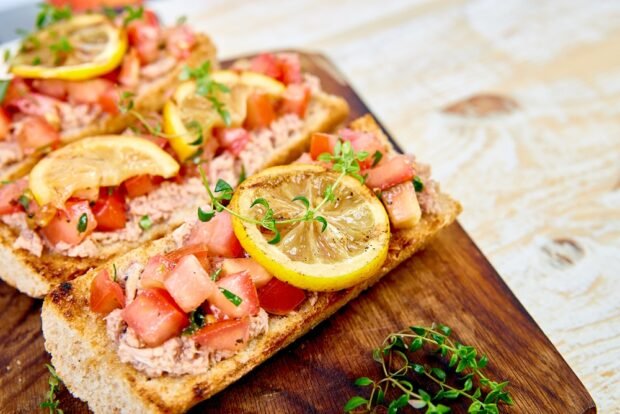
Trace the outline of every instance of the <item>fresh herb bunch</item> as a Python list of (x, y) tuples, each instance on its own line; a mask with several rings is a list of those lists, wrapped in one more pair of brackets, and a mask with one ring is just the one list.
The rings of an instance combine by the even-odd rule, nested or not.
[(47, 398), (45, 402), (40, 403), (40, 408), (48, 409), (49, 414), (63, 414), (63, 410), (58, 407), (60, 402), (55, 398), (57, 398), (56, 394), (59, 389), (62, 382), (58, 376), (53, 366), (49, 364), (45, 364), (50, 374), (49, 381), (48, 379), (49, 386), (49, 390), (47, 394)]
[(364, 183), (365, 178), (359, 174), (360, 168), (359, 162), (364, 160), (368, 157), (368, 153), (364, 151), (355, 152), (350, 143), (339, 140), (335, 146), (333, 155), (328, 153), (320, 154), (319, 161), (332, 163), (332, 169), (340, 174), (333, 184), (326, 187), (321, 202), (315, 207), (311, 209), (309, 199), (302, 195), (295, 196), (292, 201), (302, 203), (306, 210), (302, 215), (293, 218), (278, 220), (274, 211), (265, 198), (258, 198), (253, 201), (250, 207), (261, 205), (265, 211), (262, 218), (258, 220), (241, 215), (226, 206), (233, 194), (233, 187), (222, 179), (218, 180), (212, 192), (203, 169), (199, 166), (199, 169), (203, 184), (209, 196), (211, 203), (210, 212), (198, 207), (198, 219), (204, 222), (210, 221), (218, 212), (225, 211), (246, 222), (260, 226), (274, 234), (272, 239), (267, 242), (276, 245), (281, 239), (281, 234), (278, 226), (292, 223), (316, 221), (322, 225), (322, 231), (326, 230), (328, 223), (326, 219), (318, 213), (326, 203), (334, 201), (336, 189), (346, 175), (349, 175)]
[[(384, 341), (381, 347), (373, 350), (373, 359), (381, 365), (385, 377), (380, 380), (373, 380), (367, 377), (358, 378), (354, 383), (361, 387), (371, 387), (370, 397), (354, 396), (345, 404), (344, 411), (362, 410), (366, 412), (376, 412), (379, 407), (387, 408), (388, 414), (396, 414), (399, 409), (409, 406), (419, 410), (425, 409), (425, 414), (442, 414), (451, 412), (449, 407), (440, 402), (463, 397), (471, 401), (467, 412), (473, 414), (498, 414), (500, 403), (512, 405), (513, 399), (505, 389), (509, 382), (494, 382), (481, 371), (488, 365), (488, 358), (484, 355), (478, 358), (478, 352), (474, 347), (461, 344), (450, 339), (451, 329), (443, 324), (434, 324), (430, 327), (415, 326), (400, 332), (390, 334)], [(412, 358), (413, 354), (426, 348), (430, 347), (437, 354), (446, 361), (449, 367), (454, 369), (457, 378), (450, 383), (460, 383), (459, 387), (448, 384), (448, 373), (439, 367), (432, 367), (415, 362)], [(430, 381), (435, 391), (414, 387), (415, 378)], [(388, 401), (388, 394), (399, 394), (398, 398)]]
[(58, 8), (46, 3), (40, 3), (39, 6), (39, 11), (37, 15), (35, 20), (36, 28), (40, 30), (50, 25), (58, 22), (63, 20), (67, 20), (72, 17), (72, 13), (70, 7), (66, 6)]

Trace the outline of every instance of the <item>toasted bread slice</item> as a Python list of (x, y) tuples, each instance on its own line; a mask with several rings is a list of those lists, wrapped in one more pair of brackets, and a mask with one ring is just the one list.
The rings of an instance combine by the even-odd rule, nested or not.
[[(188, 59), (180, 62), (162, 78), (155, 81), (142, 93), (138, 94), (134, 100), (134, 108), (140, 112), (160, 111), (173, 89), (178, 83), (178, 77), (185, 65), (196, 66), (208, 60), (216, 63), (216, 48), (209, 37), (203, 34), (198, 34), (196, 45)], [(80, 129), (61, 132), (61, 140), (64, 144), (78, 140), (85, 137), (117, 133), (123, 131), (135, 121), (131, 114), (117, 114), (119, 115), (101, 117), (93, 123)], [(35, 153), (13, 164), (0, 168), (0, 179), (8, 180), (23, 176), (29, 171), (44, 154), (40, 153)]]
[[(57, 253), (46, 251), (39, 257), (32, 255), (29, 251), (13, 248), (14, 244), (19, 235), (18, 231), (0, 222), (0, 278), (27, 295), (34, 297), (42, 297), (58, 284), (70, 280), (92, 268), (117, 255), (137, 247), (149, 241), (162, 237), (184, 222), (187, 217), (193, 217), (198, 206), (206, 202), (206, 192), (205, 198), (176, 212), (167, 222), (154, 225), (137, 240), (132, 242), (119, 242), (102, 249), (97, 257), (70, 257)], [(302, 130), (298, 137), (290, 140), (270, 154), (269, 159), (263, 164), (262, 168), (288, 163), (296, 159), (307, 147), (312, 133), (320, 131), (330, 131), (344, 121), (348, 114), (348, 106), (344, 99), (322, 92), (313, 95), (308, 107)]]
[[(199, 375), (148, 377), (130, 365), (121, 362), (106, 331), (104, 319), (89, 310), (89, 287), (98, 270), (93, 270), (71, 282), (63, 283), (46, 298), (43, 306), (42, 321), (46, 349), (51, 353), (53, 365), (73, 395), (88, 402), (90, 409), (96, 413), (180, 413), (220, 391), (323, 321), (420, 249), (442, 228), (453, 222), (461, 210), (460, 204), (444, 194), (439, 194), (437, 214), (423, 214), (422, 220), (413, 228), (392, 233), (388, 257), (379, 273), (369, 280), (347, 290), (317, 294), (316, 301), (307, 299), (298, 311), (282, 317), (270, 316), (268, 332), (251, 340), (247, 347), (232, 357), (215, 364), (207, 373)], [(176, 244), (172, 237), (166, 237), (116, 259), (116, 266), (123, 268), (136, 260), (144, 262), (152, 255), (174, 249)], [(379, 128), (369, 116), (352, 123), (353, 128), (382, 134)]]

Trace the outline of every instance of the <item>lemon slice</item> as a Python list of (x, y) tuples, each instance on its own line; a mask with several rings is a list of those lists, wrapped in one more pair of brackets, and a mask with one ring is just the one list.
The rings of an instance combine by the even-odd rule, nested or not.
[(127, 49), (127, 36), (124, 29), (116, 27), (106, 16), (99, 14), (86, 14), (75, 16), (68, 20), (56, 23), (24, 40), (21, 51), (14, 59), (10, 71), (15, 75), (28, 78), (50, 78), (68, 80), (84, 80), (96, 77), (111, 71), (121, 63)]
[(68, 145), (51, 153), (34, 166), (29, 177), (29, 187), (39, 205), (49, 204), (62, 209), (66, 200), (72, 196), (76, 191), (102, 187), (119, 185), (125, 180), (137, 175), (150, 174), (168, 178), (178, 174), (179, 164), (167, 153), (155, 144), (140, 137), (110, 135), (87, 138)]
[[(316, 291), (332, 291), (351, 287), (373, 276), (379, 271), (387, 256), (390, 237), (389, 217), (378, 198), (364, 185), (352, 177), (345, 176), (335, 190), (335, 201), (325, 203), (318, 213), (326, 219), (328, 224), (324, 232), (321, 223), (314, 221), (300, 222), (277, 226), (281, 233), (281, 240), (275, 244), (269, 244), (274, 234), (264, 234), (266, 230), (233, 216), (233, 229), (243, 248), (259, 263), (267, 269), (277, 278), (300, 288)], [(301, 194), (308, 199), (311, 208), (322, 202), (325, 187), (334, 183), (338, 174), (317, 166), (299, 164), (270, 168), (250, 177), (243, 182), (236, 191), (230, 205), (233, 210), (243, 216), (260, 220), (266, 210), (262, 205), (250, 206), (255, 199), (263, 197), (274, 211), (274, 216), (279, 220), (303, 216), (306, 210), (301, 202), (291, 200)]]

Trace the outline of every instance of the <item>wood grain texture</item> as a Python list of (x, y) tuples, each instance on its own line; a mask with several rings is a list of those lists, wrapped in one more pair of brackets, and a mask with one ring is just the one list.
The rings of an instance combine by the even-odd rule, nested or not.
[[(374, 287), (305, 337), (214, 398), (194, 408), (193, 413), (255, 413), (338, 413), (348, 399), (357, 392), (352, 383), (356, 377), (379, 373), (370, 353), (388, 333), (414, 323), (424, 324), (440, 321), (455, 328), (459, 341), (473, 344), (493, 359), (488, 371), (493, 377), (509, 380), (516, 405), (504, 412), (524, 413), (541, 412), (576, 414), (592, 414), (596, 412), (593, 401), (579, 380), (459, 225), (454, 224), (439, 234), (425, 251), (402, 265)], [(0, 284), (0, 308), (4, 323), (0, 331), (0, 364), (7, 367), (0, 377), (0, 413), (30, 413), (36, 410), (47, 389), (47, 378), (43, 364), (48, 361), (40, 332), (40, 302), (20, 295), (4, 284)], [(303, 56), (303, 64), (311, 72), (320, 76), (326, 91), (344, 96), (351, 106), (351, 120), (368, 112), (367, 107), (324, 57), (309, 54)], [(475, 113), (503, 110), (514, 105), (494, 98), (485, 98), (469, 109)], [(89, 413), (85, 404), (71, 397), (65, 389), (59, 396), (65, 413)], [(465, 404), (453, 407), (456, 414), (467, 412)]]
[[(324, 51), (336, 64), (406, 150), (430, 162), (446, 190), (462, 201), (465, 209), (459, 220), (587, 386), (603, 413), (620, 414), (620, 2), (580, 0), (436, 0), (344, 1), (312, 0), (247, 2), (242, 0), (213, 0), (199, 6), (194, 2), (164, 1), (157, 5), (172, 22), (178, 14), (187, 13), (190, 22), (214, 35), (220, 54), (230, 56), (263, 49), (289, 47)], [(469, 97), (490, 94), (518, 104), (508, 112), (475, 116), (471, 109), (459, 114), (445, 110), (461, 102), (461, 111), (470, 106)]]

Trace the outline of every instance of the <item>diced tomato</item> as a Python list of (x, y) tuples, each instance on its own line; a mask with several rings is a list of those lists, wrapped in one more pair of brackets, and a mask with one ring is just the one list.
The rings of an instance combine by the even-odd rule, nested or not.
[(63, 80), (53, 79), (35, 79), (32, 83), (33, 88), (39, 92), (45, 95), (55, 98), (60, 99), (64, 99), (67, 94), (67, 87), (69, 82)]
[[(97, 222), (89, 206), (89, 201), (70, 201), (66, 203), (64, 210), (58, 209), (55, 216), (44, 228), (40, 229), (44, 236), (54, 245), (63, 242), (72, 246), (79, 244), (86, 237), (97, 227)], [(81, 231), (77, 228), (82, 214), (86, 214), (86, 228)]]
[(24, 152), (24, 153), (29, 154), (42, 147), (56, 143), (60, 140), (60, 136), (56, 129), (42, 117), (38, 116), (29, 116), (24, 118), (16, 138), (18, 143)]
[(209, 250), (207, 244), (201, 244), (188, 245), (176, 250), (170, 252), (165, 255), (166, 259), (171, 261), (176, 264), (184, 257), (190, 255), (195, 256), (203, 267), (205, 271), (209, 272), (211, 268), (209, 257)]
[(267, 128), (276, 118), (276, 114), (272, 102), (267, 94), (259, 93), (252, 93), (247, 100), (247, 111), (244, 125), (249, 129)]
[(0, 188), (0, 215), (14, 213), (22, 210), (22, 208), (18, 202), (19, 197), (22, 195), (28, 186), (28, 181), (26, 178), (4, 184)]
[(99, 103), (101, 96), (110, 89), (114, 89), (114, 85), (109, 80), (98, 78), (93, 80), (67, 82), (67, 86), (68, 100), (73, 103), (79, 103), (88, 104)]
[(383, 161), (381, 164), (367, 171), (366, 185), (372, 189), (379, 189), (384, 190), (398, 184), (411, 180), (414, 175), (413, 167), (409, 159), (403, 155), (397, 155), (387, 160)]
[(151, 62), (155, 60), (159, 54), (160, 32), (159, 23), (155, 14), (149, 10), (145, 10), (142, 19), (134, 20), (128, 24), (127, 31), (130, 45), (135, 46), (139, 59), (143, 65)]
[(338, 135), (345, 141), (350, 141), (355, 152), (364, 151), (368, 153), (368, 157), (363, 161), (359, 162), (362, 169), (370, 168), (374, 162), (374, 155), (377, 151), (381, 153), (383, 158), (386, 152), (386, 148), (375, 134), (371, 133), (354, 131), (349, 129), (343, 129), (338, 132)]
[(392, 226), (396, 229), (410, 228), (417, 224), (421, 217), (421, 211), (414, 187), (412, 181), (408, 181), (384, 190), (381, 194), (381, 198), (388, 214)]
[(3, 106), (9, 106), (13, 105), (15, 101), (20, 99), (26, 96), (30, 93), (30, 88), (24, 79), (19, 77), (14, 77), (10, 82), (8, 87), (3, 101), (2, 102)]
[(97, 222), (97, 230), (102, 231), (111, 231), (123, 229), (126, 223), (126, 205), (123, 197), (118, 189), (110, 193), (111, 189), (105, 188), (100, 191), (99, 197), (95, 202), (92, 208), (92, 210)]
[(240, 272), (247, 271), (256, 287), (259, 288), (267, 284), (272, 279), (272, 275), (252, 258), (239, 258), (229, 259), (231, 258), (222, 260), (221, 270), (222, 268), (221, 276), (223, 277)]
[(122, 311), (122, 317), (129, 327), (133, 329), (141, 340), (148, 346), (152, 347), (160, 345), (169, 339), (179, 335), (189, 324), (188, 316), (181, 310), (167, 291), (162, 289), (145, 289), (139, 293), (135, 299)]
[(258, 294), (260, 306), (268, 312), (272, 314), (281, 315), (285, 315), (294, 310), (305, 300), (305, 293), (303, 290), (281, 281), (274, 277), (263, 287), (258, 290)]
[(178, 59), (184, 59), (188, 57), (192, 48), (196, 42), (196, 38), (194, 33), (190, 27), (186, 25), (182, 25), (170, 28), (166, 36), (166, 47), (169, 52)]
[(9, 115), (5, 109), (1, 107), (0, 108), (0, 140), (4, 140), (9, 136), (10, 130), (11, 119)]
[(310, 147), (310, 155), (313, 160), (317, 160), (320, 155), (324, 153), (333, 154), (335, 146), (337, 142), (337, 137), (331, 134), (321, 133), (313, 133), (311, 140)]
[[(259, 310), (259, 301), (256, 288), (247, 272), (240, 272), (240, 273), (229, 275), (217, 281), (218, 288), (209, 299), (209, 303), (217, 308), (224, 314), (232, 318), (237, 318), (248, 315), (256, 315)], [(236, 300), (241, 300), (238, 304), (233, 303)]]
[(108, 315), (114, 309), (125, 307), (125, 296), (123, 290), (119, 284), (113, 281), (108, 271), (104, 269), (98, 273), (91, 283), (90, 294), (90, 309), (94, 312)]
[(59, 122), (58, 106), (61, 102), (54, 98), (38, 93), (30, 93), (20, 98), (11, 100), (7, 105), (18, 110), (20, 112), (27, 115), (39, 116), (47, 120), (47, 121), (56, 123)]
[(303, 119), (305, 115), (307, 107), (311, 97), (311, 92), (308, 86), (301, 84), (289, 84), (282, 96), (282, 101), (280, 109), (281, 113), (288, 113), (295, 114)]
[(170, 294), (182, 310), (189, 312), (195, 309), (216, 292), (217, 287), (199, 261), (194, 255), (186, 255), (180, 260), (176, 266), (165, 278), (164, 284), (166, 289)]
[(153, 135), (148, 134), (144, 135), (144, 134), (139, 136), (147, 140), (152, 142), (158, 146), (163, 149), (168, 143), (168, 140), (165, 138)]
[(99, 97), (98, 103), (101, 107), (103, 111), (111, 115), (118, 115), (120, 112), (118, 106), (120, 99), (120, 91), (116, 87), (112, 87), (101, 94)]
[(137, 85), (139, 81), (140, 71), (140, 60), (136, 50), (132, 48), (125, 56), (118, 76), (118, 82), (123, 85), (129, 87), (133, 87)]
[(250, 324), (249, 317), (238, 319), (219, 321), (208, 325), (202, 328), (193, 335), (193, 339), (202, 346), (212, 350), (225, 350), (234, 351), (238, 350), (248, 341)]
[(258, 72), (278, 80), (281, 79), (282, 75), (281, 69), (278, 60), (274, 54), (270, 53), (263, 53), (251, 59), (251, 65), (250, 70), (254, 72)]
[(301, 63), (298, 54), (292, 53), (282, 53), (277, 56), (279, 62), (281, 74), (281, 81), (287, 85), (295, 83), (301, 83), (303, 79), (302, 76)]
[(159, 176), (144, 175), (141, 175), (130, 178), (123, 182), (123, 186), (129, 197), (133, 198), (144, 195), (156, 189), (163, 180), (163, 178)]
[(200, 244), (206, 244), (211, 255), (216, 256), (220, 256), (232, 258), (243, 256), (243, 249), (240, 244), (233, 231), (230, 213), (223, 211), (215, 215), (215, 217), (208, 222), (197, 222), (190, 233), (187, 243), (188, 246)]
[(214, 132), (219, 141), (220, 145), (230, 151), (233, 155), (238, 156), (246, 146), (250, 139), (250, 134), (246, 129), (242, 128), (217, 128)]
[(165, 288), (164, 283), (166, 277), (171, 270), (176, 266), (176, 262), (169, 259), (162, 255), (156, 255), (149, 258), (140, 278), (140, 285), (143, 289), (150, 288)]

